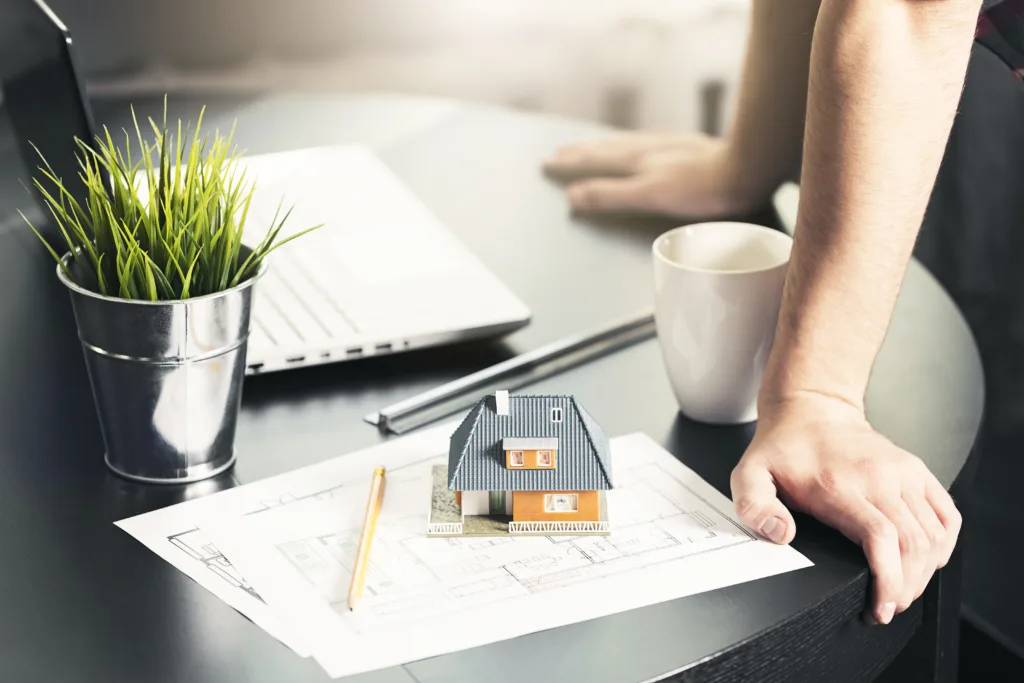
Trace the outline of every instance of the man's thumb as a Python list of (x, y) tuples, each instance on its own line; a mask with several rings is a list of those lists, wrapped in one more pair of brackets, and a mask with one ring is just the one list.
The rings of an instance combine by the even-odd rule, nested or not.
[(777, 496), (777, 490), (771, 474), (763, 464), (752, 461), (744, 460), (733, 470), (731, 480), (731, 490), (737, 513), (743, 522), (765, 537), (776, 543), (789, 544), (795, 536), (796, 528), (795, 521), (789, 511)]

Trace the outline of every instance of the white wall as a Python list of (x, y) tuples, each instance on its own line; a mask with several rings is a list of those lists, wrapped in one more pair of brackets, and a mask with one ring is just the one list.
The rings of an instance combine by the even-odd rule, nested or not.
[(489, 515), (489, 492), (485, 491), (463, 491), (461, 495), (461, 502), (463, 515)]

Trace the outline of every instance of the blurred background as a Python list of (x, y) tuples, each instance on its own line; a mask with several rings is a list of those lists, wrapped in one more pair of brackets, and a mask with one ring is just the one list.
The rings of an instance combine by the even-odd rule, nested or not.
[(747, 28), (748, 0), (359, 0), (178, 0), (172, 3), (138, 0), (51, 0), (50, 5), (70, 28), (92, 98), (171, 93), (226, 95), (276, 90), (386, 92), (418, 93), (477, 101), (586, 119), (626, 128), (642, 127), (719, 132), (731, 112)]

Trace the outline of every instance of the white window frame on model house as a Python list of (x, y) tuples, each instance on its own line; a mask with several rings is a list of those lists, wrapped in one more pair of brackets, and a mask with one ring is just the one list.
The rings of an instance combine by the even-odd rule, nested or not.
[[(553, 455), (551, 450), (538, 450), (537, 453), (537, 467), (553, 467)], [(541, 461), (543, 457), (546, 457), (546, 462)]]
[[(525, 467), (525, 457), (523, 451), (510, 451), (509, 458), (510, 466), (515, 467)], [(518, 462), (516, 461), (518, 456)]]
[(555, 407), (551, 409), (551, 421), (554, 423), (561, 423), (563, 420), (563, 409), (560, 407)]
[[(544, 501), (544, 508), (545, 512), (556, 513), (574, 513), (579, 511), (578, 494), (545, 494)], [(555, 498), (565, 498), (569, 500), (571, 505), (570, 509), (555, 509)]]

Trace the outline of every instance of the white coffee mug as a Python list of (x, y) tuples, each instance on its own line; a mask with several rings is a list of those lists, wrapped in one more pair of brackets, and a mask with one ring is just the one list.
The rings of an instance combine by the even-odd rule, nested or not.
[(719, 424), (747, 423), (757, 419), (757, 399), (765, 364), (773, 343), (792, 240), (787, 234), (763, 226), (734, 222), (713, 222), (681, 226), (662, 235), (653, 243), (656, 328), (667, 373), (682, 413), (696, 421)]

